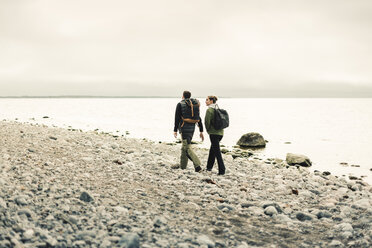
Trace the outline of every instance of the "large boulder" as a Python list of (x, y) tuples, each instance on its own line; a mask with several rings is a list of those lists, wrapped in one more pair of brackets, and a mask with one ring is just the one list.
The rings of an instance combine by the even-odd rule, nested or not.
[(237, 145), (238, 145), (245, 148), (261, 148), (266, 146), (266, 143), (263, 137), (263, 136), (258, 133), (251, 132), (251, 133), (244, 134), (239, 140), (237, 143)]
[(309, 167), (313, 164), (312, 163), (308, 157), (304, 155), (299, 154), (287, 153), (286, 157), (286, 161), (288, 165), (299, 165), (305, 167)]

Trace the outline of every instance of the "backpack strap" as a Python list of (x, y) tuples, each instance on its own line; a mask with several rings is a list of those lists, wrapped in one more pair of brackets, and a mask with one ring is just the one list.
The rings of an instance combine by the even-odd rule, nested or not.
[(181, 126), (182, 127), (186, 121), (186, 123), (190, 123), (194, 124), (199, 122), (201, 120), (196, 120), (188, 118), (184, 118), (182, 117), (183, 122)]
[(185, 102), (189, 107), (190, 105), (192, 117), (194, 116), (193, 104), (191, 99), (188, 99), (188, 102), (186, 99)]
[(193, 118), (194, 116), (193, 104), (191, 100), (190, 99), (190, 103), (192, 116)]

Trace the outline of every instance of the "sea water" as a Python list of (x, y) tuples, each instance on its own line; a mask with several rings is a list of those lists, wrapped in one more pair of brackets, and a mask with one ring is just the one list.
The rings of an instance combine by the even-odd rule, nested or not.
[[(222, 98), (218, 100), (219, 107), (228, 110), (230, 118), (230, 126), (225, 130), (225, 134), (221, 143), (229, 148), (235, 145), (242, 135), (249, 132), (259, 132), (268, 142), (266, 148), (257, 152), (264, 157), (285, 159), (287, 153), (299, 153), (308, 156), (313, 162), (312, 170), (329, 171), (333, 174), (340, 176), (365, 176), (367, 182), (372, 183), (372, 107), (372, 99), (333, 99), (317, 98), (313, 99), (251, 98)], [(85, 130), (96, 130), (136, 138), (145, 138), (156, 141), (169, 142), (175, 141), (173, 133), (175, 108), (180, 99), (176, 98), (2, 98), (0, 102), (0, 119), (59, 126), (65, 128), (69, 127)], [(201, 115), (203, 119), (206, 112), (205, 99), (199, 99), (201, 103)], [(206, 141), (196, 146), (207, 147), (211, 145), (205, 131)], [(194, 141), (200, 141), (199, 132), (197, 129), (194, 136)], [(348, 166), (340, 164), (347, 162)]]

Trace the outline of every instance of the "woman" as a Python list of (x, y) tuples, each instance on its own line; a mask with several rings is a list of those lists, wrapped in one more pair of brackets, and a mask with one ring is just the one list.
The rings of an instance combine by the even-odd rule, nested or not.
[(215, 161), (217, 157), (218, 169), (218, 175), (224, 175), (225, 173), (225, 168), (220, 149), (220, 142), (222, 138), (224, 133), (224, 129), (219, 129), (219, 130), (214, 128), (213, 123), (216, 105), (217, 97), (215, 96), (208, 96), (206, 99), (206, 104), (208, 107), (205, 117), (205, 125), (207, 132), (209, 135), (211, 143), (211, 147), (209, 153), (207, 165), (207, 171), (211, 171), (215, 162)]

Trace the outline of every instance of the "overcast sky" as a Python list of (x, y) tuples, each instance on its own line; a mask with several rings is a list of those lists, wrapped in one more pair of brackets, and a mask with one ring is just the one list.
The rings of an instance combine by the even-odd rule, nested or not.
[(0, 96), (83, 95), (128, 96), (179, 96), (184, 89), (190, 89), (195, 96), (213, 95), (233, 97), (372, 97), (372, 0), (183, 0), (100, 0), (0, 0)]

